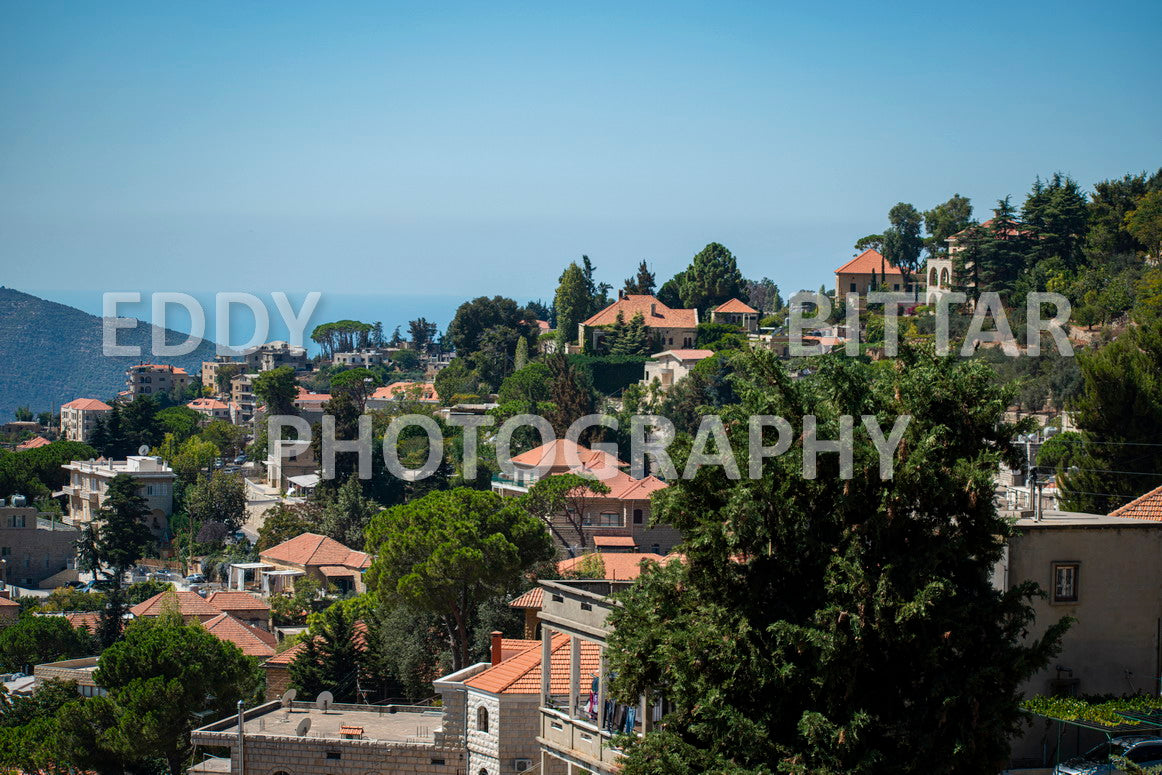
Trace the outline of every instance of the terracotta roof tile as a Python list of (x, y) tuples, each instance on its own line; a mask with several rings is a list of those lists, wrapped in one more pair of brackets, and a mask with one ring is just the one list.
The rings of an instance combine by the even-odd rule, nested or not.
[(91, 411), (107, 411), (112, 409), (109, 405), (97, 399), (87, 398), (79, 398), (62, 405), (62, 409), (67, 408)]
[(524, 593), (509, 603), (509, 607), (520, 609), (541, 609), (543, 602), (543, 587), (537, 586)]
[(1154, 521), (1162, 521), (1162, 486), (1150, 491), (1110, 513), (1109, 516), (1130, 518)]
[(592, 474), (596, 479), (609, 488), (609, 492), (604, 494), (587, 493), (584, 497), (593, 500), (622, 501), (627, 500), (648, 500), (653, 492), (669, 487), (665, 482), (651, 475), (641, 479), (635, 479), (623, 471), (615, 469), (611, 473), (609, 468), (585, 468), (575, 472), (581, 474)]
[[(465, 681), (465, 685), (471, 688), (496, 694), (539, 694), (541, 687), (542, 651), (540, 642), (536, 642), (534, 646), (483, 671)], [(563, 634), (552, 638), (550, 661), (550, 692), (555, 695), (568, 694), (570, 690), (570, 653), (569, 638)], [(587, 686), (591, 676), (600, 670), (600, 649), (596, 643), (582, 640), (580, 646), (580, 672), (582, 684)]]
[(736, 298), (732, 299), (718, 306), (715, 310), (716, 312), (725, 313), (757, 314), (759, 311)]
[(385, 400), (392, 400), (399, 396), (408, 397), (410, 393), (418, 390), (418, 401), (438, 401), (439, 397), (433, 382), (398, 381), (377, 389), (369, 396), (374, 399)]
[(265, 661), (262, 665), (275, 667), (282, 666), (289, 666), (292, 661), (305, 649), (307, 643), (300, 641), (282, 652), (276, 654)]
[(20, 608), (20, 604), (16, 601), (6, 598), (0, 598), (0, 608), (9, 608), (11, 607)]
[(901, 271), (890, 263), (886, 261), (880, 252), (869, 248), (842, 266), (835, 270), (835, 274), (870, 274), (874, 273), (878, 274), (882, 271), (887, 275), (902, 275)]
[[(681, 555), (674, 554), (663, 556), (650, 553), (613, 552), (598, 554), (604, 567), (603, 578), (611, 580), (634, 580), (640, 576), (643, 563), (652, 562), (665, 565), (676, 559), (680, 559)], [(558, 571), (563, 574), (575, 571), (580, 566), (594, 554), (586, 554), (560, 561), (557, 565)]]
[(275, 652), (276, 638), (273, 634), (247, 624), (225, 612), (202, 623), (203, 627), (221, 640), (232, 642), (240, 648), (244, 654), (264, 658), (273, 656)]
[(327, 536), (311, 533), (305, 533), (260, 553), (260, 557), (264, 560), (304, 566), (338, 565), (358, 569), (370, 567), (371, 557), (363, 552), (353, 550)]
[(617, 535), (613, 536), (594, 536), (592, 540), (595, 547), (629, 547), (631, 548), (636, 546), (636, 539), (631, 536), (626, 536)]
[(164, 609), (164, 603), (167, 595), (173, 595), (177, 599), (179, 610), (182, 616), (216, 616), (223, 611), (193, 591), (179, 591), (171, 589), (160, 593), (130, 608), (130, 613), (138, 617), (148, 617), (161, 615)]
[(620, 467), (626, 464), (614, 456), (602, 451), (590, 449), (567, 439), (558, 439), (511, 458), (513, 464), (537, 468), (544, 467), (550, 470), (574, 468), (578, 459), (582, 466), (595, 468), (601, 466)]
[(700, 360), (711, 357), (715, 354), (714, 351), (706, 349), (674, 349), (657, 353), (650, 357), (656, 360), (668, 355), (682, 361), (693, 360)]
[(584, 326), (603, 326), (616, 324), (619, 311), (625, 323), (629, 323), (636, 314), (642, 313), (646, 327), (695, 328), (698, 323), (697, 309), (671, 309), (652, 295), (640, 295), (630, 294), (606, 307), (583, 322)]
[(41, 436), (36, 436), (17, 445), (15, 449), (19, 451), (33, 449), (49, 445), (52, 443), (49, 440)]
[(270, 607), (265, 601), (250, 593), (239, 590), (220, 590), (210, 593), (205, 600), (223, 612), (246, 611), (269, 611)]

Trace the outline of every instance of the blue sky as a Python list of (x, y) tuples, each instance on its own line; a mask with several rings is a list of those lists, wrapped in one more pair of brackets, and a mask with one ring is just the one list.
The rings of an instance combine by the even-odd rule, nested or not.
[(1035, 175), (1066, 171), (1084, 184), (1162, 165), (1162, 92), (1157, 55), (1162, 5), (1156, 2), (954, 3), (634, 3), (204, 3), (5, 3), (0, 10), (0, 283), (24, 290), (318, 290), (339, 294), (505, 294), (521, 299), (550, 296), (565, 263), (587, 252), (601, 278), (617, 285), (645, 257), (664, 281), (710, 240), (731, 247), (748, 277), (768, 276), (789, 290), (827, 283), (857, 237), (882, 228), (889, 206), (902, 199), (925, 209), (957, 192), (972, 198), (979, 214), (1006, 193), (1020, 201)]

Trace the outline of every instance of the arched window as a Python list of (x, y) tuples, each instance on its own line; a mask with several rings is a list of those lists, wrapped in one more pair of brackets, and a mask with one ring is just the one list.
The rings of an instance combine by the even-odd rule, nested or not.
[(950, 277), (948, 269), (945, 268), (941, 270), (941, 274), (940, 283), (941, 287), (945, 287), (949, 286), (950, 282)]
[(478, 774), (479, 775), (489, 775), (487, 769), (483, 768), (481, 768)]
[[(477, 730), (483, 732), (488, 732), (489, 728), (488, 710), (483, 706), (479, 706), (477, 713)], [(485, 770), (485, 775), (488, 775)]]

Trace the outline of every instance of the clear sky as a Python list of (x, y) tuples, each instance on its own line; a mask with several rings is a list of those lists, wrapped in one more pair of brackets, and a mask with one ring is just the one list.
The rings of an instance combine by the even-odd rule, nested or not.
[(979, 214), (1006, 193), (1021, 201), (1035, 175), (1066, 171), (1084, 184), (1162, 165), (1162, 2), (933, 3), (811, 2), (604, 3), (168, 2), (61, 3), (11, 0), (0, 9), (0, 283), (23, 290), (313, 290), (360, 293), (550, 296), (564, 264), (586, 252), (615, 287), (645, 257), (664, 281), (710, 240), (732, 248), (746, 276), (769, 276), (787, 290), (827, 283), (857, 237), (882, 229), (889, 206), (902, 199), (925, 209), (957, 192), (971, 197)]

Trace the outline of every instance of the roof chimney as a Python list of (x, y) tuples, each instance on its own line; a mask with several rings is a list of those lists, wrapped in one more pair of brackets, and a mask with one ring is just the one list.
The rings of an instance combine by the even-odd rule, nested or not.
[(492, 665), (498, 665), (503, 659), (503, 651), (502, 642), (503, 636), (500, 631), (493, 631), (491, 634), (491, 661)]
[(657, 309), (657, 304), (652, 302), (651, 305), (651, 317), (656, 317), (658, 316)]
[(627, 294), (624, 288), (618, 290), (618, 298), (619, 300), (623, 300), (626, 298)]

